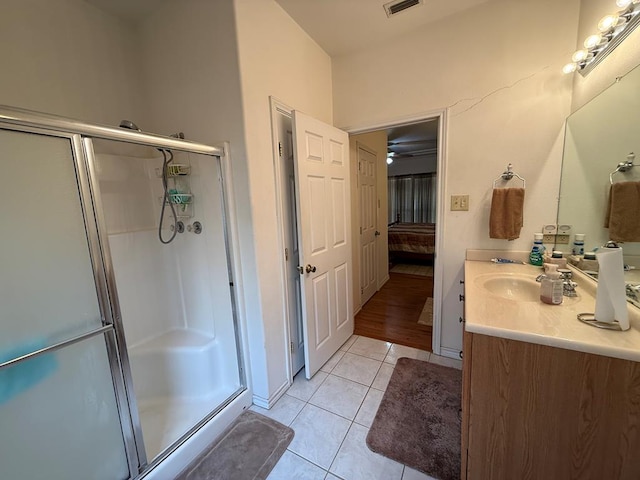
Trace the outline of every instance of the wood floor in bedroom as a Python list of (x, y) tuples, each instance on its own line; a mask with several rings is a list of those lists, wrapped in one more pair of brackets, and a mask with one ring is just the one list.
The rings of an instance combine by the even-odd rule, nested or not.
[(405, 274), (390, 272), (390, 278), (387, 282), (362, 308), (355, 318), (355, 334), (430, 351), (432, 350), (432, 327), (417, 323), (428, 296), (433, 297), (433, 277)]

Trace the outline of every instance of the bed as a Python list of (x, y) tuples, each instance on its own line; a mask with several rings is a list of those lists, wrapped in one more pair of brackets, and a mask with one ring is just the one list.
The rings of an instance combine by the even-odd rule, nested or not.
[(388, 244), (390, 261), (395, 263), (402, 260), (421, 261), (433, 261), (435, 250), (435, 223), (404, 223), (396, 222), (388, 226)]

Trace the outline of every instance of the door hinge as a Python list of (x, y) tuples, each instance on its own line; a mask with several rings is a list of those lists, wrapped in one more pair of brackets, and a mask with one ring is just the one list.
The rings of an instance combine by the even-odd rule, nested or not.
[(281, 142), (278, 142), (278, 146), (279, 156), (282, 157), (283, 153), (282, 149), (282, 145)]
[(361, 295), (363, 295), (364, 291), (363, 287), (362, 289), (361, 287)]
[(294, 351), (294, 343), (292, 342), (290, 342), (290, 351), (293, 355)]
[(363, 231), (363, 229), (364, 228), (360, 227), (360, 235), (362, 235)]
[(289, 255), (288, 248), (285, 248), (285, 261), (288, 261), (289, 259)]

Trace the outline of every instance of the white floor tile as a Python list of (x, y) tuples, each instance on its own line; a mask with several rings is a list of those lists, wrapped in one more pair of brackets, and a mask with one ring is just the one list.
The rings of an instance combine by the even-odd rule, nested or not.
[(385, 357), (391, 345), (391, 343), (380, 340), (360, 336), (347, 351), (350, 353), (355, 354), (382, 361)]
[(457, 359), (432, 354), (429, 359), (429, 362), (440, 365), (448, 367), (452, 367), (461, 370), (462, 368), (462, 361)]
[(384, 394), (382, 391), (371, 388), (368, 392), (354, 420), (355, 422), (368, 428), (370, 428)]
[(389, 381), (394, 369), (393, 365), (387, 363), (383, 363), (380, 368), (371, 386), (373, 388), (379, 390), (385, 391), (389, 382)]
[(286, 394), (281, 397), (271, 409), (267, 409), (254, 405), (250, 409), (256, 412), (273, 419), (287, 426), (291, 424), (291, 423), (305, 405), (305, 402), (289, 395)]
[(371, 385), (382, 363), (381, 361), (376, 360), (353, 354), (347, 352), (333, 369), (332, 374), (369, 386)]
[(293, 453), (289, 451), (286, 451), (276, 465), (267, 478), (267, 480), (289, 480), (293, 479), (308, 480), (324, 480), (327, 473), (326, 471), (313, 464)]
[(435, 478), (418, 471), (405, 466), (404, 472), (401, 480), (438, 480)]
[(291, 425), (295, 433), (294, 438), (288, 449), (322, 468), (328, 469), (332, 462), (349, 428), (351, 421), (312, 405), (307, 404)]
[(330, 375), (318, 389), (309, 401), (309, 403), (317, 406), (346, 418), (350, 420), (354, 419), (368, 391), (368, 387), (364, 385), (334, 375)]
[(396, 364), (398, 358), (405, 357), (420, 360), (428, 361), (430, 356), (430, 352), (425, 351), (403, 345), (393, 344), (389, 350), (385, 358), (384, 357), (384, 362), (394, 365)]
[(334, 354), (322, 367), (320, 370), (327, 373), (331, 373), (331, 372), (335, 366), (344, 355), (344, 351), (339, 350), (339, 351)]
[(326, 378), (327, 378), (328, 374), (324, 372), (318, 372), (313, 376), (311, 380), (307, 380), (304, 375), (304, 368), (295, 376), (293, 385), (287, 390), (286, 394), (304, 401), (308, 401)]
[(359, 337), (359, 336), (356, 335), (352, 335), (340, 348), (339, 350), (342, 351), (347, 351)]
[(360, 425), (354, 423), (349, 430), (329, 471), (334, 474), (346, 480), (401, 480), (404, 466), (401, 464), (373, 452), (366, 446), (366, 437), (368, 429)]
[(340, 478), (330, 473), (327, 473), (327, 477), (326, 475), (325, 480), (341, 480)]

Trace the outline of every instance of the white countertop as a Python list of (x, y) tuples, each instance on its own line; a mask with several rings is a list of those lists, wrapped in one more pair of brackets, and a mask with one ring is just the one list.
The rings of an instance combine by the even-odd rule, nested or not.
[(507, 273), (529, 275), (533, 278), (542, 273), (542, 269), (531, 265), (511, 264), (495, 264), (487, 261), (467, 260), (465, 264), (465, 329), (469, 332), (533, 343), (628, 360), (640, 361), (640, 309), (628, 304), (631, 329), (624, 331), (605, 330), (585, 324), (576, 319), (578, 313), (593, 313), (595, 309), (595, 293), (596, 283), (581, 272), (574, 269), (574, 279), (578, 284), (577, 291), (579, 296), (577, 300), (566, 297), (562, 305), (548, 305), (538, 301), (516, 301), (492, 294), (481, 286), (479, 279), (488, 274)]

